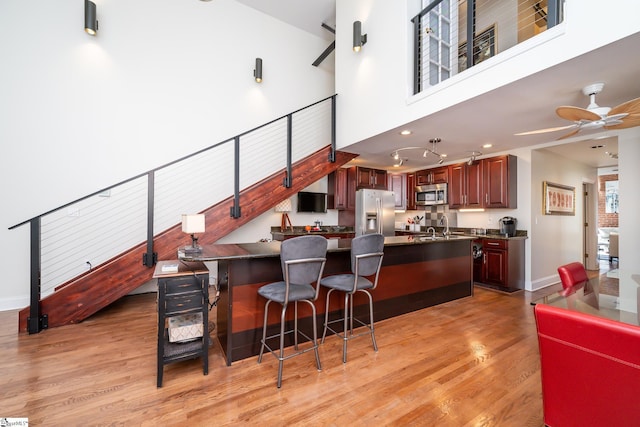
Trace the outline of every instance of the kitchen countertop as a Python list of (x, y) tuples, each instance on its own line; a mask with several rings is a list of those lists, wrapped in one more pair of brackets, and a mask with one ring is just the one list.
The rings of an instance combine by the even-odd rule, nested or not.
[[(201, 254), (185, 254), (182, 248), (178, 249), (178, 258), (185, 261), (210, 261), (230, 259), (243, 259), (256, 258), (275, 257), (280, 255), (280, 248), (281, 242), (277, 241), (270, 242), (245, 243), (241, 244), (216, 244), (203, 246)], [(459, 235), (446, 238), (441, 237), (436, 240), (422, 236), (420, 238), (413, 236), (389, 236), (385, 237), (385, 247), (390, 246), (399, 246), (433, 244), (447, 244), (451, 242), (464, 241), (466, 240), (471, 241), (475, 237)], [(352, 239), (348, 238), (342, 239), (329, 239), (327, 252), (335, 252), (350, 251)]]
[[(470, 231), (470, 229), (458, 229), (451, 227), (451, 235), (456, 236), (463, 236), (475, 239), (491, 239), (514, 240), (523, 240), (528, 238), (526, 230), (516, 230), (516, 236), (511, 237), (507, 237), (503, 234), (499, 234), (498, 230), (492, 230), (484, 234), (475, 234)], [(410, 233), (414, 235), (425, 236), (431, 235), (432, 234), (425, 231), (411, 231), (403, 229), (397, 229), (394, 231), (405, 233)], [(443, 228), (436, 228), (436, 235), (442, 235)]]
[(304, 227), (297, 226), (293, 228), (293, 232), (289, 229), (281, 231), (280, 227), (272, 227), (270, 232), (274, 240), (284, 240), (284, 237), (300, 236), (309, 234), (328, 235), (335, 237), (353, 237), (355, 232), (353, 227), (339, 226), (323, 226), (318, 229), (313, 228), (309, 231), (305, 231)]

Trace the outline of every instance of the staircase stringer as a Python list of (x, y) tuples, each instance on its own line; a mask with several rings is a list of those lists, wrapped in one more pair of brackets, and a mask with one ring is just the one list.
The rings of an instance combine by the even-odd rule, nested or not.
[[(48, 317), (48, 328), (81, 322), (88, 317), (139, 287), (152, 279), (153, 269), (142, 265), (142, 254), (146, 252), (146, 241), (140, 244), (60, 286), (57, 291), (41, 300), (41, 313)], [(285, 170), (278, 172), (256, 184), (243, 190), (240, 194), (241, 217), (233, 219), (229, 214), (234, 202), (233, 197), (228, 198), (205, 210), (207, 230), (199, 238), (200, 244), (211, 244), (271, 209), (279, 202), (291, 196), (342, 166), (357, 156), (356, 154), (336, 151), (336, 162), (327, 161), (331, 148), (328, 146), (292, 165), (292, 186), (288, 188), (282, 186)], [(159, 260), (175, 259), (177, 248), (185, 245), (185, 236), (178, 224), (157, 235), (154, 239), (154, 248)], [(29, 306), (19, 311), (19, 332), (26, 332)]]

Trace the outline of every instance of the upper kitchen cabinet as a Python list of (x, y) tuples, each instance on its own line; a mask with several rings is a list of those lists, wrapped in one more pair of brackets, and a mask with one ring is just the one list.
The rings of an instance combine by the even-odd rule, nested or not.
[(509, 208), (513, 209), (517, 208), (517, 160), (516, 156), (510, 155), (505, 155), (484, 159), (484, 176), (485, 208)]
[(343, 210), (348, 208), (348, 170), (345, 168), (340, 168), (328, 175), (328, 207), (331, 209)]
[(388, 182), (387, 186), (389, 191), (393, 191), (395, 204), (394, 208), (397, 210), (407, 210), (407, 174), (387, 174)]
[(461, 208), (479, 208), (483, 207), (483, 164), (481, 160), (477, 160), (470, 164), (466, 163), (457, 164), (449, 166), (449, 182), (448, 187), (449, 195), (448, 199), (450, 208), (454, 209)]
[(415, 173), (408, 173), (407, 176), (407, 180), (406, 203), (406, 210), (416, 210), (416, 184)]
[(470, 164), (464, 163), (449, 166), (449, 207), (454, 209), (461, 208), (517, 208), (517, 158), (512, 155), (504, 155), (474, 161)]
[(356, 189), (374, 189), (387, 190), (387, 172), (384, 170), (373, 169), (361, 167), (355, 167)]
[(425, 185), (447, 183), (449, 179), (449, 168), (445, 166), (446, 167), (441, 167), (429, 169), (418, 171), (415, 173), (416, 179), (416, 185), (420, 186)]

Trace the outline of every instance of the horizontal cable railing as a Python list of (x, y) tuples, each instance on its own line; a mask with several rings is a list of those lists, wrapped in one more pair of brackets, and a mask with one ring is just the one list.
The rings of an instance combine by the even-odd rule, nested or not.
[(445, 80), (545, 31), (563, 20), (563, 0), (422, 0), (422, 11), (412, 18), (414, 33), (414, 95)]
[(141, 262), (148, 266), (154, 266), (153, 237), (178, 224), (182, 214), (200, 212), (232, 196), (240, 191), (284, 169), (291, 171), (291, 164), (331, 144), (332, 149), (329, 161), (333, 161), (335, 149), (335, 95), (315, 103), (227, 140), (59, 207), (10, 227), (10, 230), (30, 223), (31, 237), (31, 314), (28, 326), (29, 333), (38, 332), (46, 326), (37, 310), (39, 300), (55, 292), (60, 286), (142, 243), (147, 242), (147, 252)]

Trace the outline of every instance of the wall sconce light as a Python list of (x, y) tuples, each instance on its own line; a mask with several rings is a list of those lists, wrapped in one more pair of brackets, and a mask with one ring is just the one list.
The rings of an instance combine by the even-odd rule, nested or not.
[(362, 34), (361, 25), (361, 21), (355, 21), (353, 24), (353, 50), (358, 53), (361, 49), (361, 48), (367, 41), (367, 34)]
[(85, 0), (85, 8), (84, 12), (85, 16), (85, 22), (84, 27), (85, 31), (90, 35), (95, 36), (98, 30), (98, 24), (96, 12), (96, 5), (91, 1)]
[(293, 227), (291, 223), (290, 219), (287, 212), (291, 212), (292, 208), (292, 204), (290, 199), (286, 199), (281, 202), (277, 204), (274, 208), (275, 212), (282, 212), (281, 227), (281, 231), (284, 232), (287, 228), (287, 222), (291, 230), (293, 233)]
[(255, 63), (254, 76), (255, 80), (258, 84), (262, 82), (262, 59), (260, 58), (256, 58)]
[(186, 253), (192, 254), (201, 252), (201, 247), (198, 246), (197, 242), (198, 238), (196, 234), (205, 232), (205, 214), (182, 214), (182, 230), (184, 233), (191, 234), (192, 242), (192, 246), (184, 248)]

